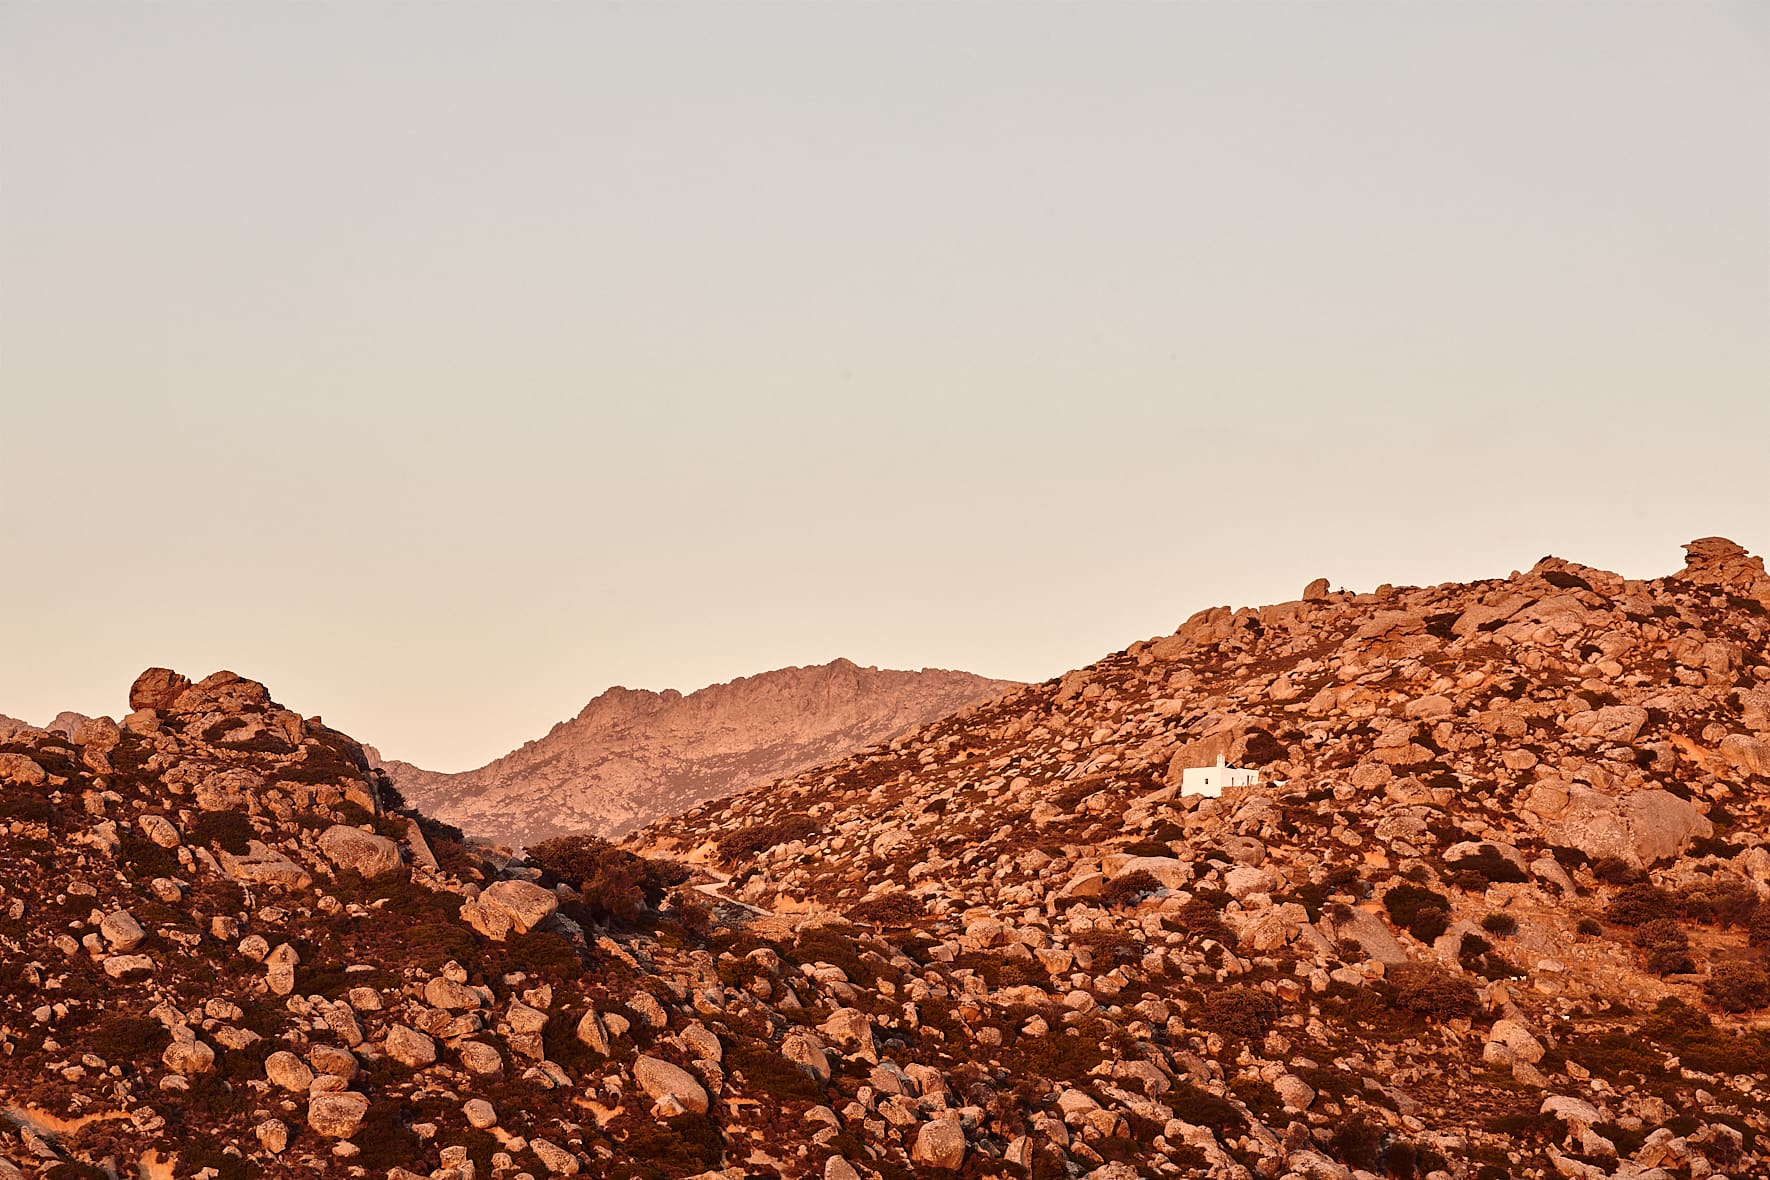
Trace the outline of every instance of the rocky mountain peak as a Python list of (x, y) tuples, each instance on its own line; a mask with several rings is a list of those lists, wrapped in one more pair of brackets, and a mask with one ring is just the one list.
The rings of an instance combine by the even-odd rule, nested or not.
[(614, 687), (596, 696), (576, 716), (483, 768), (458, 774), (439, 774), (396, 761), (382, 762), (402, 792), (421, 807), (470, 832), (516, 846), (577, 830), (612, 836), (709, 797), (749, 787), (861, 747), (1016, 686), (945, 670), (886, 671), (841, 659), (825, 665), (787, 668), (734, 680), (687, 694)]

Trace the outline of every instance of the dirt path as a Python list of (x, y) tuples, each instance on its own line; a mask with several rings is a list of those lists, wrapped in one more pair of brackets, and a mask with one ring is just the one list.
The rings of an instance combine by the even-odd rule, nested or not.
[(16, 1127), (24, 1127), (45, 1138), (52, 1138), (73, 1134), (93, 1122), (126, 1119), (130, 1116), (120, 1111), (97, 1113), (70, 1118), (65, 1118), (31, 1107), (12, 1107), (0, 1112), (0, 1118)]
[[(62, 1117), (33, 1107), (9, 1107), (0, 1109), (0, 1122), (30, 1133), (48, 1142), (58, 1151), (62, 1150), (60, 1141), (65, 1137), (74, 1136), (91, 1123), (129, 1119), (128, 1113), (119, 1111), (100, 1112), (71, 1118)], [(163, 1159), (158, 1151), (149, 1151), (137, 1162), (139, 1180), (174, 1180), (174, 1157)]]
[(694, 885), (694, 889), (715, 900), (744, 910), (759, 917), (777, 917), (773, 912), (732, 898), (724, 894), (722, 890), (729, 881), (730, 876), (708, 866), (700, 865), (697, 868), (715, 878), (713, 882)]

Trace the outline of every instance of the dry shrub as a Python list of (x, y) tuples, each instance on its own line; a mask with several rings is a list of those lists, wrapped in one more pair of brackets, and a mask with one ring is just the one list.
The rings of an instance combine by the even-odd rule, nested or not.
[(1156, 892), (1162, 888), (1161, 884), (1149, 871), (1137, 870), (1109, 881), (1102, 890), (1101, 901), (1109, 907), (1134, 904), (1145, 896)]
[(1142, 955), (1143, 945), (1127, 932), (1111, 928), (1097, 927), (1091, 930), (1074, 934), (1069, 938), (1070, 947), (1087, 949), (1093, 957), (1096, 971), (1108, 969), (1105, 965), (1136, 962)]
[(833, 927), (823, 926), (801, 930), (791, 948), (783, 948), (783, 953), (796, 962), (802, 964), (824, 962), (841, 969), (850, 981), (858, 986), (871, 987), (878, 981), (878, 971), (873, 965), (861, 957), (860, 948), (855, 940)]
[(1237, 1107), (1227, 1100), (1186, 1080), (1178, 1080), (1172, 1089), (1163, 1095), (1163, 1101), (1175, 1111), (1176, 1116), (1192, 1124), (1208, 1127), (1222, 1135), (1240, 1133), (1247, 1125), (1245, 1118)]
[(1716, 1008), (1729, 1013), (1739, 1013), (1761, 1008), (1770, 1003), (1770, 974), (1756, 964), (1744, 962), (1725, 962), (1714, 965), (1704, 985), (1705, 999)]
[(926, 906), (920, 898), (907, 892), (895, 891), (881, 894), (857, 904), (846, 911), (851, 920), (870, 923), (885, 927), (900, 927), (914, 925), (926, 916)]
[(1408, 927), (1409, 933), (1423, 943), (1431, 943), (1444, 934), (1448, 929), (1450, 922), (1450, 911), (1433, 907), (1426, 907), (1417, 911)]
[(1527, 880), (1527, 874), (1491, 844), (1482, 844), (1476, 854), (1445, 863), (1447, 870), (1454, 875), (1468, 874), (1484, 883), (1520, 883)]
[(1677, 891), (1674, 900), (1678, 916), (1685, 920), (1723, 927), (1748, 927), (1756, 916), (1759, 906), (1757, 894), (1751, 886), (1735, 877), (1723, 876), (1685, 885)]
[(781, 1102), (800, 1101), (820, 1105), (825, 1099), (823, 1088), (808, 1072), (765, 1044), (740, 1040), (725, 1051), (723, 1064), (729, 1072), (743, 1075), (743, 1089), (749, 1094), (768, 1095)]
[(1674, 997), (1666, 997), (1641, 1025), (1641, 1032), (1672, 1049), (1686, 1068), (1717, 1074), (1755, 1073), (1762, 1070), (1765, 1058), (1770, 1055), (1770, 1031), (1759, 1029), (1718, 1030), (1704, 1012)]
[(1163, 919), (1163, 926), (1198, 939), (1213, 939), (1225, 945), (1234, 945), (1236, 939), (1221, 917), (1219, 911), (1204, 898), (1195, 896), (1173, 914)]
[(1674, 920), (1667, 918), (1655, 918), (1638, 926), (1633, 936), (1634, 944), (1644, 952), (1646, 969), (1660, 975), (1688, 973), (1695, 969), (1689, 954), (1689, 938)]
[(1445, 933), (1450, 923), (1449, 901), (1444, 895), (1419, 885), (1405, 881), (1387, 890), (1383, 899), (1385, 907), (1392, 920), (1422, 942), (1430, 943)]
[(1615, 885), (1630, 885), (1641, 881), (1641, 873), (1619, 857), (1607, 856), (1595, 860), (1590, 867), (1595, 877), (1605, 883)]
[(238, 855), (249, 852), (249, 841), (257, 836), (250, 819), (244, 812), (227, 810), (200, 813), (190, 826), (189, 834), (197, 844), (217, 844), (225, 851)]
[(1605, 911), (1605, 918), (1614, 924), (1628, 926), (1638, 926), (1655, 920), (1672, 918), (1676, 912), (1676, 904), (1671, 895), (1647, 882), (1634, 882), (1619, 890)]
[(688, 932), (698, 937), (704, 937), (712, 931), (714, 924), (714, 915), (702, 896), (694, 890), (679, 889), (671, 894), (669, 911), (671, 916)]
[(528, 849), (528, 859), (542, 870), (544, 879), (567, 884), (578, 890), (589, 913), (597, 922), (629, 924), (637, 920), (641, 908), (658, 906), (669, 888), (687, 879), (687, 869), (673, 861), (645, 859), (594, 836), (574, 835), (547, 840)]
[(1406, 963), (1393, 969), (1390, 976), (1397, 1006), (1417, 1015), (1439, 1020), (1474, 1017), (1478, 1010), (1478, 998), (1473, 985), (1463, 978), (1451, 975), (1441, 967)]
[(1364, 1115), (1355, 1115), (1339, 1123), (1328, 1143), (1329, 1152), (1336, 1159), (1354, 1168), (1368, 1170), (1375, 1168), (1378, 1164), (1384, 1137), (1382, 1127)]
[(645, 1173), (628, 1172), (623, 1174), (651, 1174), (650, 1167), (665, 1169), (671, 1175), (703, 1172), (720, 1166), (724, 1152), (723, 1138), (716, 1124), (708, 1116), (686, 1113), (658, 1121), (643, 1114), (633, 1119), (621, 1140), (618, 1156), (636, 1167), (642, 1163), (649, 1167)]
[(719, 837), (716, 847), (721, 859), (729, 863), (736, 862), (781, 844), (807, 839), (819, 830), (817, 823), (808, 815), (792, 813), (775, 820), (728, 832)]
[(1202, 1022), (1205, 1027), (1231, 1035), (1255, 1039), (1262, 1038), (1280, 1014), (1277, 1000), (1260, 989), (1244, 985), (1235, 985), (1207, 993), (1203, 1001)]
[(1513, 915), (1502, 912), (1492, 912), (1483, 918), (1481, 924), (1482, 928), (1489, 933), (1501, 937), (1508, 937), (1516, 934), (1518, 927), (1517, 919)]

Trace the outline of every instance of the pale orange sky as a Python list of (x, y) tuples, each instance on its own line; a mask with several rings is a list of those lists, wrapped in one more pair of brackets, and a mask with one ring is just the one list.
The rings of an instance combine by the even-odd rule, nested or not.
[(232, 668), (392, 755), (446, 770), (479, 764), (542, 732), (609, 684), (689, 689), (770, 668), (832, 659), (1043, 679), (1175, 624), (1203, 605), (1287, 600), (1318, 573), (1350, 587), (1503, 575), (1549, 552), (1645, 576), (1677, 568), (1680, 542), (1715, 532), (1770, 550), (1764, 458), (1770, 384), (1770, 8), (1750, 3), (614, 5), (260, 3), (0, 3), (0, 713), (42, 722), (61, 709), (118, 714), (141, 667)]

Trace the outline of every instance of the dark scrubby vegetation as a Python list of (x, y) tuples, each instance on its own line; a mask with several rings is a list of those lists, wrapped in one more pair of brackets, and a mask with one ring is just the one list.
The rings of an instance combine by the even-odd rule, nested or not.
[(894, 891), (879, 895), (856, 904), (847, 911), (852, 920), (869, 923), (885, 927), (900, 927), (912, 925), (925, 917), (927, 912), (925, 903), (918, 897), (906, 892)]
[[(345, 734), (321, 725), (304, 745), (302, 760), (279, 769), (278, 778), (287, 782), (308, 785), (354, 780), (368, 782), (370, 769), (360, 746)], [(281, 743), (279, 738), (277, 747), (287, 749)]]
[(1186, 1080), (1177, 1080), (1172, 1088), (1162, 1098), (1174, 1110), (1177, 1117), (1194, 1124), (1208, 1127), (1221, 1135), (1238, 1134), (1247, 1128), (1246, 1117), (1231, 1102)]
[(781, 1102), (796, 1101), (817, 1104), (825, 1101), (824, 1090), (809, 1073), (765, 1044), (741, 1039), (725, 1051), (723, 1063), (728, 1073), (742, 1076), (744, 1089), (748, 1094), (770, 1096)]
[(128, 1014), (111, 1014), (102, 1019), (82, 1036), (84, 1047), (113, 1063), (126, 1063), (135, 1058), (151, 1054), (156, 1055), (164, 1049), (171, 1036), (156, 1019)]
[(257, 836), (250, 817), (242, 811), (224, 810), (199, 813), (190, 826), (188, 837), (198, 844), (213, 844), (230, 853), (241, 856), (249, 851), (249, 841)]
[(1651, 921), (1674, 918), (1677, 909), (1675, 901), (1671, 895), (1647, 882), (1637, 881), (1620, 888), (1604, 911), (1605, 920), (1617, 925), (1638, 926)]
[(1262, 1038), (1279, 1016), (1279, 1006), (1276, 999), (1258, 988), (1246, 985), (1234, 985), (1209, 992), (1204, 997), (1200, 1019), (1204, 1027), (1236, 1036), (1254, 1039)]
[(1403, 964), (1394, 969), (1391, 974), (1394, 991), (1394, 1001), (1397, 1006), (1416, 1015), (1436, 1020), (1473, 1017), (1479, 1009), (1477, 993), (1470, 982), (1435, 965)]
[(1462, 857), (1445, 865), (1446, 869), (1459, 884), (1468, 881), (1470, 888), (1483, 888), (1490, 883), (1520, 883), (1529, 879), (1525, 871), (1491, 844), (1482, 844), (1476, 854)]
[(769, 822), (726, 832), (716, 841), (716, 848), (721, 859), (728, 863), (734, 863), (778, 845), (806, 839), (819, 831), (819, 826), (810, 816), (799, 813), (792, 813)]
[[(1126, 1054), (1132, 1042), (1120, 1027), (1092, 1015), (1041, 1037), (1019, 1037), (1001, 1053), (1005, 1065), (1017, 1076), (1029, 1078), (1042, 1077), (1061, 1082), (1079, 1083), (1106, 1060)], [(1048, 1018), (1055, 1027), (1059, 1021)]]
[(1383, 897), (1383, 903), (1392, 920), (1423, 942), (1432, 942), (1448, 929), (1450, 917), (1449, 898), (1428, 888), (1407, 882), (1388, 888)]
[(1132, 905), (1162, 888), (1161, 884), (1149, 871), (1137, 870), (1112, 879), (1102, 889), (1100, 900), (1109, 907)]
[[(1590, 867), (1593, 874), (1600, 882), (1612, 885), (1622, 886), (1640, 883), (1643, 879), (1641, 872), (1627, 862), (1616, 856), (1604, 856), (1591, 862)], [(1571, 864), (1563, 862), (1570, 869), (1585, 862), (1583, 856), (1578, 861)]]
[(1684, 920), (1724, 928), (1748, 928), (1758, 913), (1761, 906), (1755, 890), (1744, 881), (1733, 876), (1718, 876), (1689, 884), (1678, 889), (1673, 895), (1676, 914)]
[(1187, 935), (1194, 940), (1211, 939), (1225, 945), (1233, 945), (1236, 939), (1223, 920), (1218, 908), (1205, 898), (1196, 895), (1177, 910), (1161, 920), (1164, 928)]
[(1098, 971), (1109, 970), (1113, 965), (1133, 963), (1142, 956), (1143, 945), (1128, 932), (1118, 929), (1096, 927), (1091, 930), (1075, 934), (1070, 937), (1070, 947), (1086, 950), (1093, 959), (1093, 968)]
[(54, 808), (47, 797), (14, 788), (9, 788), (0, 794), (0, 820), (16, 821), (24, 823), (50, 825), (54, 815)]
[(391, 1167), (408, 1165), (425, 1155), (425, 1143), (412, 1128), (412, 1123), (420, 1120), (418, 1109), (396, 1097), (381, 1095), (372, 1100), (357, 1134), (352, 1138), (362, 1149), (355, 1163), (384, 1172)]
[(1655, 918), (1640, 924), (1634, 931), (1632, 942), (1643, 952), (1645, 965), (1648, 970), (1660, 975), (1680, 974), (1694, 971), (1695, 967), (1689, 953), (1690, 943), (1687, 935), (1675, 920), (1668, 918)]
[(954, 967), (973, 970), (993, 988), (1021, 985), (1045, 986), (1048, 982), (1048, 975), (1038, 960), (1032, 957), (1016, 958), (984, 952), (968, 952), (957, 957)]
[(637, 921), (643, 908), (657, 908), (670, 888), (683, 882), (689, 875), (687, 868), (673, 861), (650, 860), (614, 846), (600, 837), (576, 834), (545, 841), (528, 850), (528, 859), (542, 870), (544, 883), (568, 885), (579, 892), (583, 909), (598, 924), (630, 925)]
[(854, 939), (835, 927), (823, 926), (801, 930), (792, 946), (782, 948), (781, 954), (799, 964), (822, 962), (840, 968), (852, 983), (870, 987), (878, 981), (879, 973), (873, 964), (862, 958), (861, 949)]
[(171, 850), (164, 848), (141, 836), (126, 833), (121, 839), (117, 854), (117, 861), (139, 878), (171, 877), (179, 872), (181, 867), (176, 856)]
[(643, 1114), (626, 1120), (617, 1129), (617, 1152), (608, 1175), (615, 1180), (663, 1180), (667, 1177), (699, 1173), (718, 1168), (724, 1155), (723, 1139), (716, 1124), (706, 1116), (686, 1113), (660, 1121)]
[(1754, 1073), (1762, 1070), (1764, 1061), (1770, 1058), (1770, 1030), (1758, 1029), (1725, 1030), (1717, 1028), (1705, 1012), (1674, 997), (1669, 997), (1660, 1001), (1653, 1012), (1642, 1021), (1640, 1033), (1663, 1045), (1677, 1055), (1685, 1068), (1720, 1074)]
[(1770, 1004), (1770, 974), (1761, 966), (1754, 963), (1736, 961), (1715, 964), (1704, 984), (1705, 1000), (1723, 1012), (1738, 1013), (1756, 1010)]
[(570, 938), (551, 930), (532, 930), (525, 933), (511, 935), (506, 941), (506, 969), (523, 971), (536, 979), (557, 985), (581, 975), (584, 965), (577, 948)]

